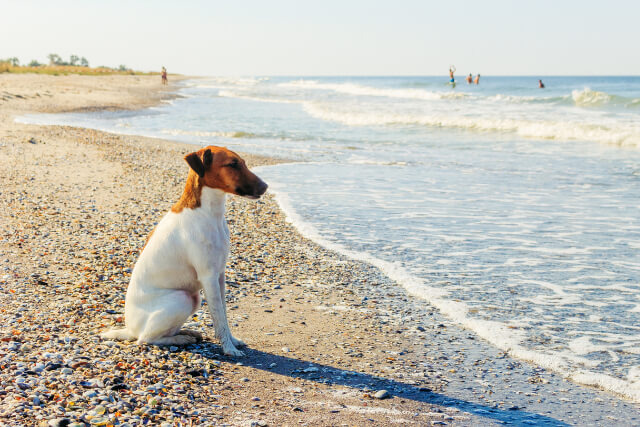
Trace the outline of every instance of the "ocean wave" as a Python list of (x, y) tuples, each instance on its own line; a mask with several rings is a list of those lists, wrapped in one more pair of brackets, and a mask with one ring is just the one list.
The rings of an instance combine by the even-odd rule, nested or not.
[(565, 103), (569, 99), (569, 95), (563, 96), (546, 97), (534, 96), (511, 95), (503, 94), (495, 94), (486, 98), (487, 100), (501, 103), (501, 102), (521, 104), (532, 103), (537, 104), (542, 103), (546, 104), (547, 103), (552, 104), (561, 103)]
[(215, 77), (200, 81), (192, 81), (188, 83), (186, 87), (193, 88), (216, 89), (223, 87), (251, 87), (271, 79), (268, 77)]
[(279, 98), (253, 95), (239, 92), (231, 90), (221, 90), (218, 92), (218, 96), (223, 97), (242, 99), (255, 101), (262, 102), (287, 103), (300, 103), (304, 102), (304, 101)]
[(640, 99), (636, 98), (635, 99), (629, 98), (623, 96), (610, 94), (605, 92), (592, 90), (587, 87), (581, 90), (573, 90), (571, 94), (571, 99), (574, 105), (582, 107), (620, 106), (628, 108), (635, 108), (640, 106)]
[(611, 103), (615, 96), (609, 94), (605, 92), (595, 91), (588, 88), (584, 88), (583, 90), (573, 90), (571, 96), (571, 97), (576, 106), (599, 106)]
[(234, 132), (207, 131), (195, 131), (176, 129), (162, 129), (161, 133), (175, 136), (180, 135), (194, 136), (207, 137), (215, 137), (238, 138), (255, 138), (259, 137), (259, 135), (249, 132), (238, 131)]
[(450, 113), (442, 114), (416, 114), (385, 112), (345, 110), (341, 111), (335, 105), (315, 103), (305, 103), (304, 108), (307, 113), (316, 118), (324, 120), (337, 122), (352, 126), (409, 125), (416, 125), (433, 127), (465, 129), (470, 131), (515, 133), (523, 137), (567, 141), (591, 141), (625, 147), (640, 148), (640, 126), (628, 123), (624, 124), (599, 124), (584, 122), (520, 119), (458, 115)]
[(600, 107), (610, 105), (617, 105), (631, 108), (640, 106), (640, 99), (633, 99), (585, 88), (581, 90), (573, 90), (570, 94), (555, 96), (531, 96), (500, 94), (490, 95), (474, 94), (457, 91), (433, 91), (417, 88), (403, 88), (399, 89), (389, 88), (380, 88), (350, 83), (322, 83), (316, 80), (306, 80), (302, 79), (278, 84), (280, 87), (316, 90), (328, 90), (349, 95), (385, 97), (403, 99), (426, 100), (463, 100), (470, 99), (481, 100), (485, 99), (489, 101), (523, 104), (529, 103), (540, 104), (564, 104), (585, 107)]
[(452, 99), (460, 99), (472, 96), (469, 93), (448, 91), (446, 92), (434, 92), (421, 89), (404, 89), (378, 88), (350, 83), (321, 83), (315, 80), (297, 80), (292, 82), (280, 83), (279, 87), (288, 87), (309, 89), (316, 90), (330, 90), (335, 92), (359, 96), (370, 96), (407, 99), (429, 100)]
[[(352, 250), (341, 244), (327, 239), (311, 224), (303, 219), (293, 208), (285, 191), (276, 181), (271, 180), (271, 191), (275, 193), (275, 198), (290, 222), (306, 237), (327, 249), (335, 251), (352, 259), (370, 264), (380, 269), (387, 277), (403, 286), (409, 294), (425, 300), (435, 307), (444, 315), (464, 328), (474, 331), (477, 335), (513, 357), (530, 362), (543, 368), (552, 370), (579, 384), (597, 387), (640, 403), (640, 372), (635, 368), (630, 369), (625, 379), (615, 377), (590, 370), (596, 362), (572, 353), (556, 351), (544, 352), (530, 349), (521, 344), (526, 341), (527, 336), (525, 331), (511, 328), (505, 323), (476, 318), (469, 314), (469, 307), (464, 303), (451, 298), (448, 291), (430, 286), (422, 279), (410, 273), (399, 262), (390, 262), (376, 257), (366, 252)], [(277, 166), (263, 166), (255, 169), (259, 170)]]

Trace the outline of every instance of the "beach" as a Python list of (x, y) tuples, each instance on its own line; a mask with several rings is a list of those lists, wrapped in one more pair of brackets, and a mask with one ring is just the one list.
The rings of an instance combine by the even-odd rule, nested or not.
[[(158, 76), (45, 76), (0, 74), (0, 168), (2, 172), (0, 258), (1, 337), (0, 350), (0, 420), (7, 425), (66, 425), (64, 420), (95, 425), (399, 425), (637, 425), (640, 421), (638, 405), (595, 389), (577, 385), (548, 370), (514, 359), (456, 324), (425, 301), (417, 300), (375, 267), (327, 250), (300, 235), (270, 193), (257, 202), (230, 196), (226, 213), (231, 233), (231, 251), (227, 274), (230, 329), (247, 343), (246, 358), (227, 358), (214, 340), (207, 309), (200, 310), (187, 326), (204, 332), (204, 342), (184, 347), (160, 347), (102, 340), (99, 333), (123, 322), (124, 298), (130, 272), (150, 231), (181, 194), (188, 168), (182, 156), (196, 149), (195, 145), (141, 136), (118, 134), (70, 126), (46, 126), (14, 122), (24, 114), (143, 109), (175, 98), (175, 86), (161, 87)], [(250, 167), (283, 164), (288, 158), (242, 153)], [(169, 75), (172, 84), (180, 79)]]

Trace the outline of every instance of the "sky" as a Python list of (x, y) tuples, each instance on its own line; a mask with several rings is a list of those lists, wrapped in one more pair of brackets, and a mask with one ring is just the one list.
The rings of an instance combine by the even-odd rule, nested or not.
[(169, 72), (193, 75), (446, 75), (450, 65), (455, 65), (459, 74), (506, 75), (640, 75), (640, 1), (511, 0), (439, 1), (422, 0), (368, 1), (350, 0), (294, 1), (273, 0), (251, 1), (185, 0), (181, 1), (63, 0), (2, 0), (2, 23), (0, 27), (0, 58), (17, 57), (24, 63), (34, 59), (45, 63), (48, 54), (56, 53), (66, 59), (72, 54), (86, 57), (92, 66), (104, 65), (116, 67), (122, 64), (138, 70), (151, 71), (166, 66)]

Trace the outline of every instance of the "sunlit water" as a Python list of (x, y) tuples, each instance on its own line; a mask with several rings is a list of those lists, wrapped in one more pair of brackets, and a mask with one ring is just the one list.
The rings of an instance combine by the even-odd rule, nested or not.
[(546, 78), (547, 89), (537, 89), (537, 78), (481, 78), (480, 85), (445, 85), (447, 78), (215, 78), (189, 81), (180, 93), (186, 97), (142, 112), (42, 115), (21, 118), (27, 122), (81, 125), (112, 131), (170, 138), (202, 145), (212, 143), (239, 150), (293, 159), (298, 162), (260, 169), (260, 175), (268, 182), (284, 209), (302, 232), (326, 246), (379, 266), (417, 297), (424, 298), (454, 320), (510, 354), (558, 371), (580, 383), (599, 385), (640, 402), (640, 78)]

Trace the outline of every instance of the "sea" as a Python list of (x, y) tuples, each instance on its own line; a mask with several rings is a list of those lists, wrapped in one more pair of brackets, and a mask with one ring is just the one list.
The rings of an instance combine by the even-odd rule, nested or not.
[(213, 77), (182, 81), (177, 98), (143, 111), (75, 113), (19, 117), (26, 123), (69, 125), (183, 141), (197, 146), (222, 145), (238, 151), (286, 158), (286, 163), (257, 169), (291, 222), (305, 235), (328, 248), (378, 267), (416, 299), (425, 300), (453, 321), (510, 355), (556, 372), (577, 383), (595, 386), (640, 403), (640, 77), (541, 77), (546, 87), (538, 89), (538, 77), (481, 77), (479, 85), (459, 81), (453, 88), (447, 77)]

